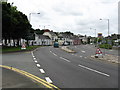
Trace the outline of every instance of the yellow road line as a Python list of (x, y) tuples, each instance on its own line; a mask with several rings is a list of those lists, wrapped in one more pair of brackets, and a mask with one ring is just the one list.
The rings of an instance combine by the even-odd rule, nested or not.
[(61, 90), (59, 88), (54, 85), (49, 83), (42, 79), (36, 76), (22, 70), (21, 70), (11, 67), (3, 65), (0, 65), (0, 67), (1, 67), (12, 70), (16, 72), (20, 73), (36, 81), (40, 83), (46, 87), (52, 89), (50, 90), (54, 90), (55, 87), (55, 90)]

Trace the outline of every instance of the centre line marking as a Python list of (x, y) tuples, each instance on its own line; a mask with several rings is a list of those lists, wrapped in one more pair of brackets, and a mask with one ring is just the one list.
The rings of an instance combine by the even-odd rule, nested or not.
[(108, 77), (109, 77), (111, 76), (107, 74), (96, 70), (90, 68), (79, 64), (78, 66), (79, 66), (88, 70), (98, 73), (102, 75), (104, 75)]
[(40, 64), (37, 64), (37, 67), (40, 67)]
[(44, 73), (46, 72), (42, 69), (39, 69), (41, 73), (45, 74)]
[(49, 77), (45, 77), (46, 81), (50, 83), (54, 83), (52, 81)]
[(81, 55), (80, 57), (82, 57)]
[(57, 56), (54, 52), (53, 55)]
[(62, 57), (59, 57), (62, 59), (68, 62), (70, 62), (70, 61)]
[(84, 53), (86, 52), (84, 51), (80, 51)]

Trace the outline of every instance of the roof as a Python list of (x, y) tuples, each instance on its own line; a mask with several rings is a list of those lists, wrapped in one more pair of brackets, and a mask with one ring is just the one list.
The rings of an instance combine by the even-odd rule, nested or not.
[(38, 35), (39, 39), (50, 39), (49, 36), (43, 35)]

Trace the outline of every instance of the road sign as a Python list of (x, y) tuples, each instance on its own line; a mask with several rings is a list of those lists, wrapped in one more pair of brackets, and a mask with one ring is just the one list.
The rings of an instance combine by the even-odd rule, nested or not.
[(95, 56), (97, 59), (99, 55), (100, 57), (102, 54), (102, 50), (101, 52), (100, 48), (97, 48), (96, 51)]
[(22, 49), (26, 49), (25, 43), (24, 45), (23, 43), (21, 49), (24, 50)]

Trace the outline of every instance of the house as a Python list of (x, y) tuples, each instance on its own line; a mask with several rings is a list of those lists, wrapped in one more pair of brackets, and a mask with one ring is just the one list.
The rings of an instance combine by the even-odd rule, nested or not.
[(60, 45), (68, 44), (69, 45), (73, 45), (73, 40), (71, 39), (71, 35), (69, 34), (63, 33), (59, 33), (58, 37), (58, 41)]
[(35, 34), (35, 40), (30, 42), (30, 45), (52, 45), (52, 40), (48, 37), (50, 36), (43, 35)]
[(82, 43), (82, 39), (78, 36), (77, 35), (73, 35), (71, 38), (73, 41), (73, 45), (80, 45)]
[(55, 32), (47, 30), (44, 30), (43, 36), (44, 35), (49, 36), (49, 37), (53, 42), (59, 39), (58, 38), (58, 37), (55, 33)]

